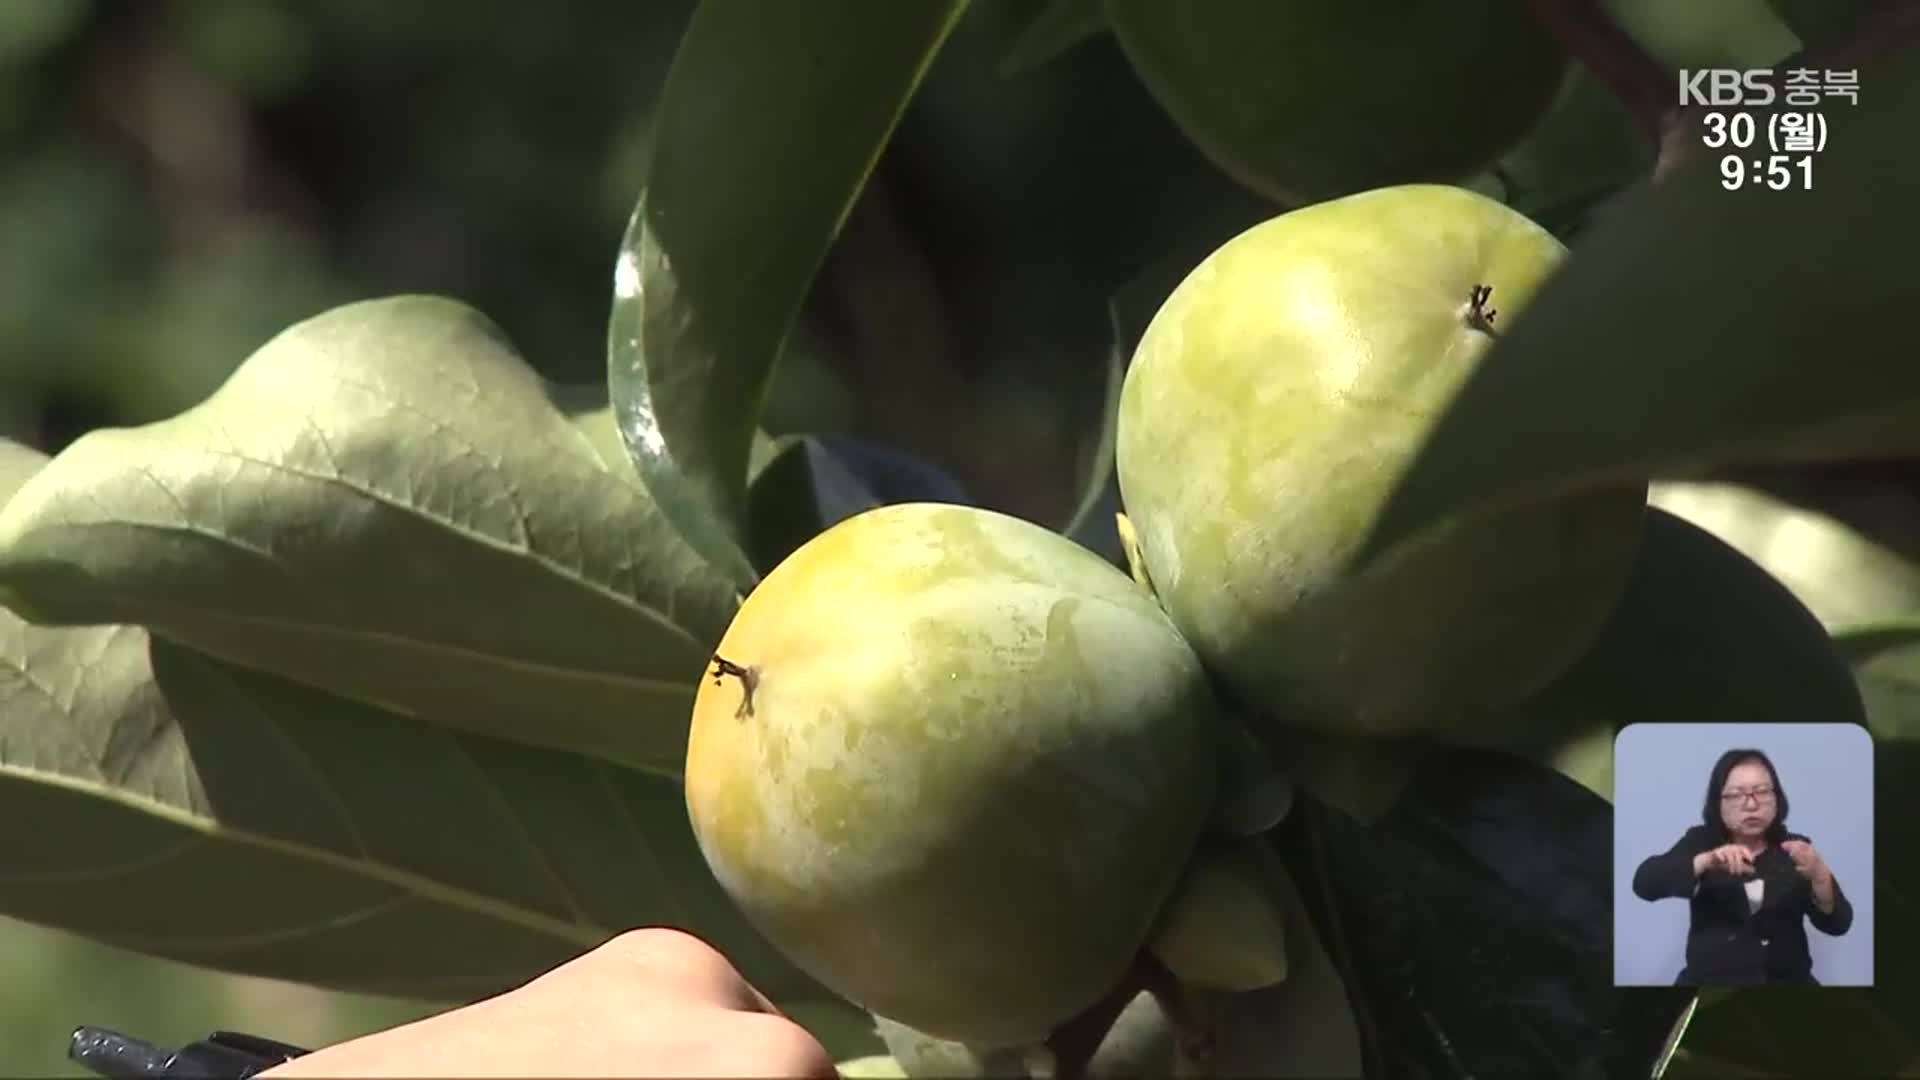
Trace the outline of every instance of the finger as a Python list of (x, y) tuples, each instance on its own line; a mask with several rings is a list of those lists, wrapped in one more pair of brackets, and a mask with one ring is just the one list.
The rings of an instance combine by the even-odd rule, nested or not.
[(648, 996), (664, 997), (680, 1004), (708, 1004), (735, 1011), (781, 1015), (778, 1009), (743, 977), (721, 953), (692, 935), (666, 928), (649, 928), (622, 933), (589, 956), (605, 958), (612, 975)]

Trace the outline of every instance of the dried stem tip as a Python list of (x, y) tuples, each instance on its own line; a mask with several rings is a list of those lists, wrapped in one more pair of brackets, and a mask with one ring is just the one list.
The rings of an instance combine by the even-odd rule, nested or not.
[(1482, 284), (1471, 287), (1464, 317), (1467, 326), (1491, 337), (1499, 336), (1494, 326), (1497, 310), (1486, 305), (1490, 298), (1492, 286)]
[(715, 655), (713, 677), (717, 686), (726, 677), (731, 676), (739, 679), (743, 687), (742, 701), (736, 712), (737, 719), (753, 715), (753, 695), (758, 683), (759, 675), (757, 667), (743, 666)]

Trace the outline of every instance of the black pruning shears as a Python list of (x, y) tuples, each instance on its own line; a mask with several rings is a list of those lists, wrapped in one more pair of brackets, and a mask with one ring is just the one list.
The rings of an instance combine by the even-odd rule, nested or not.
[(309, 1052), (302, 1048), (252, 1035), (220, 1031), (178, 1049), (169, 1050), (102, 1028), (83, 1025), (72, 1032), (67, 1056), (96, 1075), (113, 1080), (146, 1080), (150, 1078), (191, 1078), (195, 1080), (245, 1080), (260, 1072)]

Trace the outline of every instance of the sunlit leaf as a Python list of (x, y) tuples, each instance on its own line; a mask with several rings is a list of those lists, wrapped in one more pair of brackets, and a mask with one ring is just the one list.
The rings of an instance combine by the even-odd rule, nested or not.
[(543, 383), (484, 316), (447, 299), (405, 297), (348, 305), (295, 326), (261, 348), (207, 401), (176, 417), (140, 428), (93, 431), (68, 447), (0, 511), (0, 589), (22, 614), (49, 624), (132, 623), (211, 654), (440, 724), (677, 774), (697, 680), (739, 600), (732, 586), (686, 545), (611, 449), (611, 412)]
[(1920, 566), (1828, 515), (1741, 485), (1699, 482), (1667, 482), (1651, 485), (1649, 501), (1711, 532), (1778, 578), (1827, 626), (1833, 627), (1920, 612)]
[(679, 45), (658, 104), (646, 183), (619, 255), (609, 336), (609, 380), (622, 434), (639, 471), (665, 513), (700, 552), (744, 590), (758, 577), (742, 541), (749, 450), (776, 360), (814, 278), (926, 70), (965, 6), (964, 0), (833, 0), (804, 4), (769, 4), (746, 0), (703, 0)]

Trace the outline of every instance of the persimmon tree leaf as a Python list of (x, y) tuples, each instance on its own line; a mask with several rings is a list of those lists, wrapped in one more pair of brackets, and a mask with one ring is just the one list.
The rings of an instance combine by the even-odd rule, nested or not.
[(769, 4), (748, 0), (701, 0), (678, 47), (656, 109), (647, 177), (618, 258), (609, 339), (609, 380), (622, 434), (634, 463), (662, 508), (694, 546), (744, 592), (758, 577), (744, 540), (746, 487), (751, 444), (777, 359), (816, 275), (918, 85), (965, 7), (965, 0), (827, 0), (804, 4)]
[(623, 459), (607, 460), (615, 441), (610, 410), (543, 382), (485, 317), (449, 299), (402, 297), (347, 305), (295, 325), (262, 347), (200, 406), (145, 427), (91, 431), (65, 449), (0, 510), (0, 588), (22, 614), (43, 624), (133, 623), (208, 653), (398, 712), (490, 735), (677, 775), (696, 683), (740, 596), (660, 514)]

